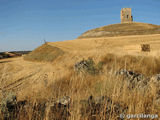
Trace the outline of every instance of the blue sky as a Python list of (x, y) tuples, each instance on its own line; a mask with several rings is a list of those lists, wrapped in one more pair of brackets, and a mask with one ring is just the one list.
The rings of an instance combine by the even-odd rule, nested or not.
[(48, 41), (59, 41), (75, 39), (80, 35), (87, 30), (98, 27), (110, 24), (120, 23), (120, 10), (124, 7), (128, 7), (132, 8), (132, 12), (134, 21), (138, 22), (142, 22), (156, 24), (160, 25), (160, 0), (0, 0), (0, 51), (21, 50), (32, 50), (42, 44), (44, 37)]

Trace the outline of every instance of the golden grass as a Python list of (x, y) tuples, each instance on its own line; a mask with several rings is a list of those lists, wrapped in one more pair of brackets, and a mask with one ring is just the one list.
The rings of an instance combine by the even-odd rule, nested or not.
[[(32, 86), (23, 86), (23, 90), (17, 91), (18, 99), (26, 99), (32, 101), (32, 102), (37, 101), (51, 101), (56, 98), (59, 98), (66, 95), (71, 97), (73, 101), (76, 101), (76, 106), (72, 112), (72, 116), (71, 120), (75, 120), (80, 119), (80, 107), (81, 107), (78, 103), (82, 100), (87, 98), (91, 95), (98, 96), (106, 95), (112, 98), (113, 102), (122, 101), (120, 102), (126, 103), (129, 108), (128, 114), (149, 113), (160, 114), (159, 112), (160, 110), (158, 106), (155, 102), (155, 96), (156, 92), (153, 85), (149, 91), (143, 92), (144, 91), (132, 90), (128, 91), (121, 79), (116, 77), (114, 74), (114, 70), (121, 68), (125, 68), (136, 71), (141, 72), (145, 74), (150, 74), (152, 75), (159, 72), (159, 67), (158, 63), (160, 63), (158, 58), (144, 57), (124, 56), (117, 56), (112, 54), (108, 54), (102, 57), (100, 61), (104, 63), (104, 68), (102, 73), (98, 75), (94, 76), (87, 74), (86, 75), (80, 74), (79, 75), (73, 71), (73, 67), (68, 66), (63, 70), (68, 70), (64, 73), (60, 72), (56, 72), (49, 77), (49, 72), (54, 71), (54, 68), (50, 68), (48, 65), (40, 63), (36, 63), (38, 69), (38, 66), (46, 69), (46, 77), (39, 77), (43, 74), (44, 70), (41, 72), (34, 75), (33, 77), (27, 78), (30, 82), (35, 79), (37, 79), (37, 82), (30, 84)], [(32, 108), (28, 108), (28, 119), (32, 117), (33, 112)], [(151, 65), (155, 62), (155, 68)], [(45, 78), (49, 82), (45, 84)], [(110, 120), (115, 119), (111, 116)], [(27, 60), (23, 62), (26, 64)], [(50, 69), (47, 72), (47, 68)], [(29, 85), (29, 81), (27, 84)], [(24, 75), (25, 74), (23, 70)], [(32, 69), (34, 68), (29, 68)]]
[(97, 28), (89, 30), (84, 33), (77, 38), (90, 38), (107, 37), (120, 36), (137, 35), (142, 35), (155, 34), (159, 34), (160, 32), (159, 30), (160, 26), (158, 25), (149, 24), (145, 23), (129, 22), (130, 23), (125, 23), (113, 24)]
[[(27, 61), (22, 58), (15, 58), (4, 60), (0, 60), (0, 74), (1, 88), (5, 91), (14, 91), (17, 95), (19, 100), (26, 99), (33, 102), (36, 101), (51, 101), (56, 98), (59, 98), (65, 95), (70, 96), (72, 100), (75, 105), (71, 112), (72, 115), (71, 120), (80, 120), (80, 106), (79, 102), (83, 99), (87, 99), (90, 95), (97, 96), (107, 95), (112, 98), (113, 102), (122, 101), (120, 102), (126, 103), (129, 108), (128, 114), (143, 113), (158, 114), (160, 117), (160, 108), (158, 103), (157, 105), (155, 96), (158, 89), (155, 85), (151, 83), (148, 87), (149, 91), (133, 90), (128, 90), (125, 82), (120, 78), (115, 76), (115, 71), (121, 68), (123, 68), (137, 72), (143, 74), (147, 76), (151, 76), (160, 72), (160, 60), (158, 52), (159, 52), (160, 39), (160, 35), (145, 35), (139, 36), (114, 37), (110, 37), (85, 39), (84, 40), (80, 39), (73, 40), (60, 42), (47, 43), (47, 46), (42, 46), (36, 50), (29, 54), (31, 60), (38, 61), (42, 61), (40, 62)], [(97, 63), (102, 61), (103, 65), (103, 69), (101, 73), (97, 75), (82, 74), (78, 74), (74, 71), (73, 67), (75, 63), (90, 57)], [(124, 46), (137, 45), (142, 43), (146, 43), (151, 45), (151, 53), (144, 53), (137, 51), (124, 50)], [(48, 59), (45, 60), (43, 54), (49, 56), (54, 56), (53, 58), (48, 60), (53, 62), (47, 63)], [(29, 120), (32, 116), (32, 105), (27, 114)], [(62, 51), (66, 54), (62, 54), (56, 51), (58, 50)], [(114, 120), (113, 116), (110, 116), (110, 120)], [(41, 54), (44, 58), (39, 58)], [(37, 53), (36, 59), (33, 59)], [(0, 90), (1, 94), (3, 92)]]
[[(155, 56), (159, 56), (160, 50), (159, 51), (160, 41), (160, 34), (155, 34), (157, 35), (136, 35), (130, 36), (112, 37), (93, 38), (89, 38), (70, 40), (58, 42), (52, 42), (48, 43), (49, 45), (60, 48), (61, 50), (66, 51), (73, 54), (76, 53), (77, 55), (81, 55), (85, 56), (86, 54), (90, 54), (90, 55), (95, 54), (103, 55), (103, 54), (107, 53), (111, 53), (116, 54), (123, 55), (127, 54), (145, 56), (143, 55)], [(151, 52), (147, 53), (143, 53), (140, 48), (141, 44), (150, 44), (151, 50)]]
[(24, 57), (25, 60), (40, 61), (42, 61), (51, 62), (59, 56), (64, 54), (64, 52), (60, 49), (59, 48), (47, 45), (47, 43), (45, 44), (40, 47), (36, 49), (32, 52), (25, 56)]
[(112, 69), (114, 68), (116, 70), (121, 69), (125, 69), (137, 72), (143, 74), (147, 76), (151, 76), (157, 74), (159, 74), (160, 72), (160, 57), (156, 58), (157, 57), (141, 56), (134, 56), (130, 55), (118, 56), (112, 54), (107, 54), (106, 56), (102, 57), (102, 60), (100, 61), (106, 65), (108, 69)]

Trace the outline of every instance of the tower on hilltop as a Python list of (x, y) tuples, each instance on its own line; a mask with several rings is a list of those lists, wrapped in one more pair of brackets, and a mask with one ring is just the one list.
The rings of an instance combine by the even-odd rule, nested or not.
[(133, 20), (132, 13), (131, 12), (131, 8), (122, 8), (121, 11), (121, 23), (132, 22)]

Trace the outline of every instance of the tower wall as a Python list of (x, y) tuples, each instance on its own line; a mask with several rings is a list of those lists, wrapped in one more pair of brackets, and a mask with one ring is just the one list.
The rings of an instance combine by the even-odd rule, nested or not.
[(121, 23), (130, 22), (134, 21), (133, 20), (132, 13), (131, 12), (131, 8), (122, 8), (121, 11)]

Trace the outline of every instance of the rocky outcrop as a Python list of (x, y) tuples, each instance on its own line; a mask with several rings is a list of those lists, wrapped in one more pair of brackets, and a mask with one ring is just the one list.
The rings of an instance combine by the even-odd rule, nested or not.
[(127, 82), (127, 86), (130, 90), (131, 89), (143, 90), (143, 92), (147, 92), (148, 90), (148, 92), (152, 89), (153, 89), (155, 93), (154, 94), (155, 103), (157, 103), (157, 105), (160, 104), (160, 74), (153, 75), (152, 77), (147, 77), (141, 74), (133, 72), (134, 71), (129, 71), (125, 69), (120, 69), (120, 70), (116, 72), (117, 77), (118, 76), (121, 76), (123, 79), (123, 81)]
[(157, 104), (160, 104), (160, 74), (155, 74), (157, 75), (152, 76), (150, 80), (150, 83), (148, 83), (152, 86), (150, 87), (154, 87), (153, 90), (154, 88), (156, 93), (155, 96)]
[(74, 66), (74, 70), (79, 73), (81, 72), (82, 73), (96, 74), (99, 73), (102, 68), (103, 64), (100, 62), (97, 64), (96, 65), (92, 58), (88, 58), (87, 60), (81, 60), (81, 61), (76, 63)]
[(132, 72), (134, 71), (129, 71), (125, 69), (121, 69), (115, 73), (117, 74), (115, 75), (121, 76), (123, 79), (124, 80), (127, 82), (128, 88), (132, 89), (135, 88), (139, 88), (140, 89), (146, 87), (146, 86), (150, 80), (150, 78), (144, 76), (144, 75), (138, 73)]
[(74, 65), (74, 69), (78, 72), (84, 72), (93, 73), (93, 75), (96, 71), (95, 66), (94, 68), (94, 64), (95, 64), (93, 60), (89, 58), (88, 60), (83, 60), (79, 62), (78, 62)]

